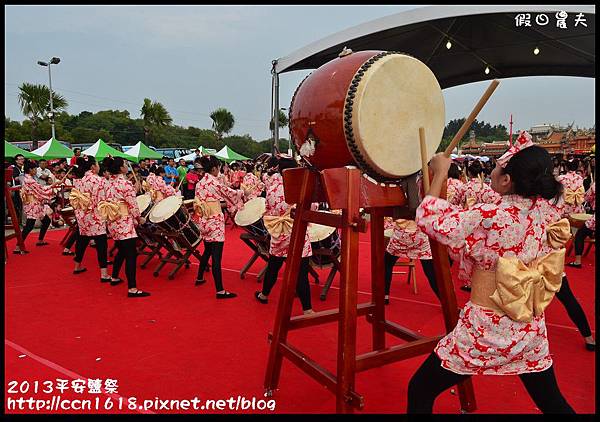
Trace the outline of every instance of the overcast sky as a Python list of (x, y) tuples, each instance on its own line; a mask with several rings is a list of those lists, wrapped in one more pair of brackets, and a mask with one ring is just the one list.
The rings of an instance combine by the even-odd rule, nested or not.
[[(249, 134), (256, 140), (270, 138), (268, 127), (271, 96), (271, 61), (315, 41), (347, 28), (378, 18), (422, 6), (268, 6), (5, 6), (5, 114), (13, 120), (24, 120), (17, 101), (18, 86), (24, 82), (48, 84), (48, 70), (36, 64), (38, 60), (47, 60), (54, 56), (60, 57), (61, 63), (52, 67), (53, 88), (69, 100), (69, 114), (110, 109), (127, 110), (136, 119), (145, 97), (164, 104), (176, 125), (211, 128), (210, 112), (218, 107), (226, 107), (234, 114), (236, 121), (232, 134)], [(582, 128), (594, 125), (595, 103), (594, 98), (595, 80), (591, 78), (555, 77), (527, 77), (504, 80), (479, 116), (479, 120), (508, 125), (509, 114), (513, 113), (515, 129), (526, 129), (538, 123), (574, 123)], [(444, 90), (447, 121), (467, 115), (490, 82), (480, 82)], [(309, 71), (297, 71), (280, 75), (280, 107), (288, 107), (294, 90)], [(281, 136), (289, 136), (286, 128)]]

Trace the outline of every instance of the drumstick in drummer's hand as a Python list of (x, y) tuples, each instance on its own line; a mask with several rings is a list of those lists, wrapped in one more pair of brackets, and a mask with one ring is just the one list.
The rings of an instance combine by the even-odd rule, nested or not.
[(428, 191), (430, 186), (429, 171), (428, 166), (425, 136), (425, 131), (423, 127), (419, 128), (420, 149), (421, 153), (422, 169), (423, 176), (424, 192)]
[(461, 127), (452, 140), (446, 149), (444, 153), (445, 157), (449, 157), (452, 151), (458, 144), (475, 119), (479, 113), (499, 84), (499, 80), (494, 79), (489, 86)]

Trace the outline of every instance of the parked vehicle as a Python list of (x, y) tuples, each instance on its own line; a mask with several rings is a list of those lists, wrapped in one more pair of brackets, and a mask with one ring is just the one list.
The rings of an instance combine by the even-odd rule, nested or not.
[(171, 158), (177, 159), (193, 152), (193, 150), (182, 148), (155, 148), (156, 151), (164, 156)]
[[(11, 144), (28, 151), (33, 151), (32, 146), (33, 142), (31, 141), (16, 141), (12, 142), (8, 142)], [(38, 148), (44, 145), (49, 140), (41, 140), (39, 141), (38, 142)], [(70, 143), (65, 141), (59, 141), (60, 143), (64, 145), (68, 148), (72, 148)]]

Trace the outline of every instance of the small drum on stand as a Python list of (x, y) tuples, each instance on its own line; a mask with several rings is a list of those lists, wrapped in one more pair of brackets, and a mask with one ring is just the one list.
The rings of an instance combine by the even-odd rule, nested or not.
[(245, 203), (243, 208), (235, 214), (234, 220), (236, 224), (255, 236), (268, 238), (269, 234), (266, 229), (262, 218), (266, 210), (266, 202), (265, 198), (257, 197)]
[(196, 246), (201, 240), (201, 234), (199, 228), (192, 219), (186, 208), (183, 204), (183, 199), (179, 196), (171, 196), (162, 200), (152, 208), (149, 216), (149, 220), (162, 230), (171, 233), (178, 233), (180, 238), (184, 239), (192, 246)]
[[(320, 268), (325, 268), (333, 265), (333, 260), (337, 260), (339, 258), (341, 251), (341, 240), (337, 228), (318, 224), (310, 223), (308, 226), (307, 231), (313, 252), (313, 254), (310, 260), (311, 264)], [(320, 250), (324, 250), (328, 253), (319, 253)]]
[(386, 229), (384, 232), (385, 244), (386, 250), (390, 241), (393, 236), (393, 229)]
[[(157, 229), (155, 225), (148, 221), (139, 225), (136, 230), (141, 240), (147, 245), (151, 245), (155, 243), (151, 236), (151, 233), (155, 233)], [(136, 201), (142, 218), (147, 219), (149, 213), (154, 205), (151, 198), (150, 194), (144, 194), (136, 196)]]
[(60, 212), (61, 216), (64, 221), (69, 227), (73, 227), (77, 225), (74, 209), (73, 207), (67, 207), (60, 210)]
[(188, 199), (183, 201), (183, 204), (190, 215), (193, 215), (195, 211), (194, 210), (194, 199)]
[(570, 223), (572, 228), (578, 229), (582, 228), (585, 224), (585, 222), (591, 218), (593, 214), (579, 213), (573, 213), (575, 214), (570, 214), (568, 219)]
[(141, 194), (143, 195), (138, 195), (136, 198), (137, 204), (140, 211), (141, 217), (146, 218), (150, 212), (154, 204), (153, 203), (150, 195), (148, 194)]

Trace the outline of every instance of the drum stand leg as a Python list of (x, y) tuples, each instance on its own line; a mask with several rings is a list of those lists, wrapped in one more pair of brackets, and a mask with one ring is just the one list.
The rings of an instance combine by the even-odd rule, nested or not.
[(331, 286), (337, 272), (339, 272), (339, 265), (336, 259), (333, 262), (333, 266), (330, 270), (328, 277), (324, 286), (320, 294), (320, 300), (325, 301), (327, 296), (327, 294)]
[(309, 266), (309, 272), (313, 277), (315, 280), (315, 284), (319, 285), (319, 275), (314, 269), (312, 266)]

